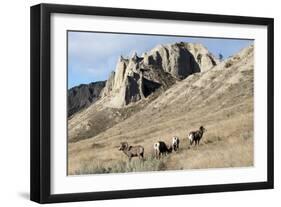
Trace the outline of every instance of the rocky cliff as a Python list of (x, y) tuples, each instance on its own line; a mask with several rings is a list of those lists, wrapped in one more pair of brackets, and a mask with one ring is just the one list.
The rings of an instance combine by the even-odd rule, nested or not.
[(97, 82), (88, 84), (82, 84), (78, 86), (72, 88), (68, 90), (68, 98), (67, 102), (68, 106), (68, 117), (88, 106), (96, 101), (100, 98), (100, 94), (103, 88), (105, 87), (106, 81), (99, 81), (101, 82)]
[(150, 51), (139, 56), (135, 53), (129, 58), (120, 57), (116, 65), (115, 72), (112, 73), (108, 80), (105, 88), (102, 93), (102, 96), (110, 96), (109, 106), (119, 108), (146, 98), (156, 90), (160, 88), (165, 90), (175, 83), (178, 80), (182, 80), (194, 73), (208, 70), (217, 65), (218, 61), (204, 46), (200, 44), (179, 42), (174, 44), (160, 45), (154, 48)]

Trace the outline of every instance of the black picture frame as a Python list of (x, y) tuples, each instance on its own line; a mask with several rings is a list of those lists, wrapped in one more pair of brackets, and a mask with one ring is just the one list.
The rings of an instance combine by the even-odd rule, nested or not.
[[(274, 39), (274, 20), (270, 18), (253, 17), (187, 13), (163, 11), (143, 10), (81, 6), (46, 4), (40, 4), (31, 7), (31, 34), (30, 39), (31, 55), (30, 59), (31, 65), (31, 135), (30, 139), (31, 143), (30, 160), (31, 164), (30, 175), (30, 200), (40, 203), (47, 203), (62, 202), (95, 200), (129, 198), (153, 196), (161, 196), (185, 194), (220, 192), (265, 189), (272, 189), (274, 186), (274, 123), (274, 59), (273, 49)], [(51, 146), (50, 139), (51, 121), (50, 106), (51, 97), (50, 84), (51, 75), (50, 66), (50, 31), (51, 33), (50, 16), (53, 13), (60, 13), (122, 17), (145, 18), (168, 20), (175, 20), (214, 23), (228, 23), (237, 24), (260, 25), (267, 26), (267, 75), (268, 79), (267, 90), (268, 97), (267, 98), (267, 125), (268, 129), (267, 134), (267, 181), (263, 182), (255, 182), (231, 184), (226, 184), (195, 186), (144, 189), (97, 192), (91, 192), (67, 194), (50, 194), (50, 171), (51, 167), (50, 152)]]

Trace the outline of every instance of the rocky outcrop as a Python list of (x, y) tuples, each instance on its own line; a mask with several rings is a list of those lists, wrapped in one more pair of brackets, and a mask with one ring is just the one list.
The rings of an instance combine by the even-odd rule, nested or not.
[(115, 79), (115, 73), (114, 71), (112, 72), (111, 73), (107, 81), (106, 82), (105, 86), (102, 91), (101, 93), (104, 97), (105, 96), (109, 95), (112, 90), (113, 90)]
[[(96, 82), (88, 84), (82, 84), (78, 86), (72, 88), (68, 90), (68, 101), (67, 99), (68, 105), (68, 117), (72, 115), (82, 109), (88, 106), (98, 100), (101, 96), (101, 92), (104, 87), (105, 87), (106, 81), (99, 81), (101, 82)], [(108, 88), (109, 89), (110, 89), (110, 85), (107, 84)]]
[(201, 44), (199, 43), (180, 43), (183, 44), (186, 49), (193, 55), (196, 61), (200, 67), (201, 71), (202, 72), (206, 71), (212, 68), (218, 64), (219, 62), (220, 61)]
[(109, 105), (112, 107), (122, 107), (131, 103), (144, 99), (156, 90), (160, 88), (165, 90), (178, 80), (184, 79), (190, 75), (197, 72), (209, 70), (217, 64), (218, 60), (201, 44), (187, 43), (182, 42), (173, 44), (160, 45), (139, 57), (135, 52), (130, 58), (120, 57), (116, 65), (115, 73), (112, 73), (109, 79), (108, 83), (103, 91), (102, 96), (110, 96), (111, 100)]
[(143, 97), (143, 93), (141, 88), (140, 87), (141, 84), (139, 83), (140, 77), (137, 73), (135, 73), (131, 76), (127, 76), (126, 80), (125, 81), (125, 95), (124, 100), (126, 105), (132, 102), (134, 102), (138, 101)]
[(181, 80), (185, 78), (189, 75), (198, 72), (200, 72), (200, 67), (198, 63), (196, 61), (193, 55), (187, 49), (184, 44), (178, 43), (176, 44), (172, 44), (163, 46), (163, 45), (159, 46), (155, 48), (148, 54), (146, 58), (147, 58), (149, 63), (152, 64), (160, 66), (165, 72), (169, 73), (175, 78)]

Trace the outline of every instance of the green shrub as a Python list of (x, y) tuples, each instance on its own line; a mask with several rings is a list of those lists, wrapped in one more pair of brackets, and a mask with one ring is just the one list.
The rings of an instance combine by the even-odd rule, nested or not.
[(116, 173), (136, 172), (155, 171), (161, 171), (166, 169), (165, 162), (166, 158), (158, 159), (153, 158), (155, 157), (149, 157), (144, 160), (133, 159), (133, 160), (125, 162), (126, 161), (122, 161), (110, 162), (112, 163), (106, 165), (99, 162), (98, 163), (86, 162), (81, 165), (80, 169), (75, 171), (76, 176), (77, 175), (90, 174), (95, 174)]

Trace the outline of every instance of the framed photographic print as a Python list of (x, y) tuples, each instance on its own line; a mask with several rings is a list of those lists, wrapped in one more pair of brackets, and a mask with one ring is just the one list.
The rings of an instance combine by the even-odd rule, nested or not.
[(94, 200), (202, 193), (273, 188), (273, 23), (273, 19), (269, 18), (187, 13), (64, 5), (41, 4), (31, 7), (31, 200), (42, 203)]

